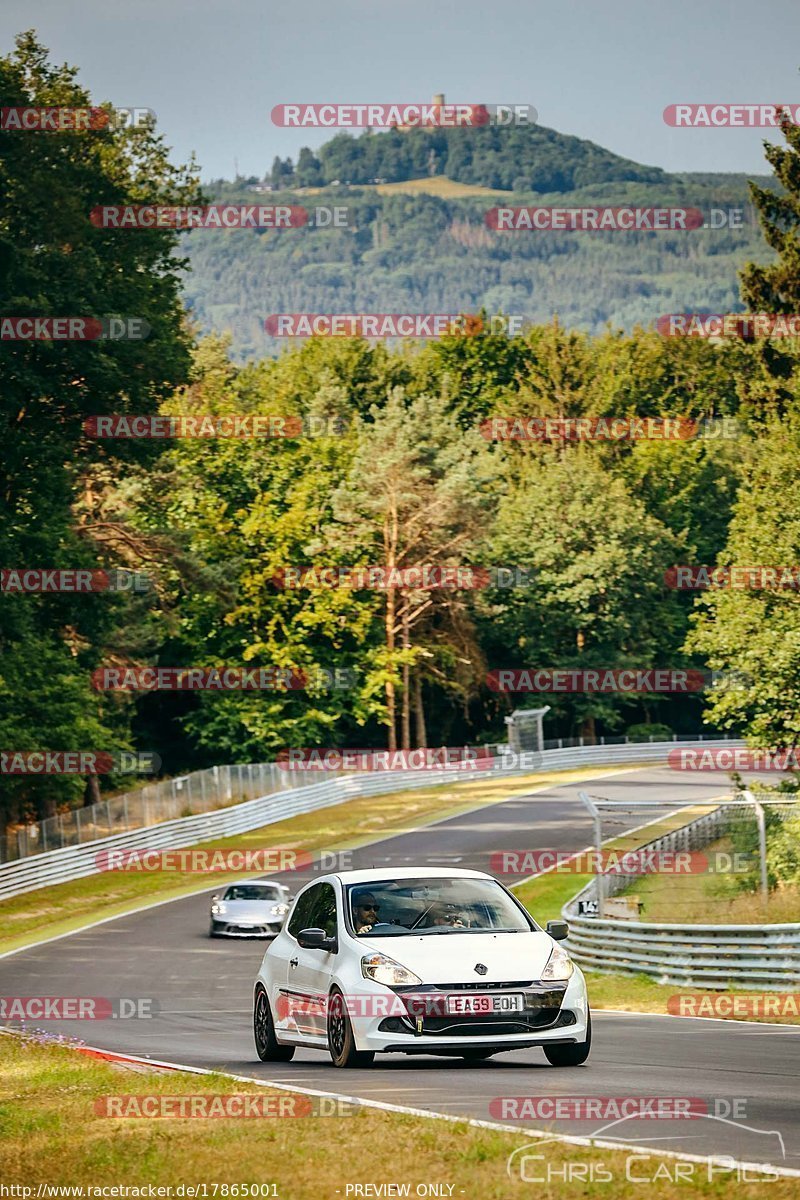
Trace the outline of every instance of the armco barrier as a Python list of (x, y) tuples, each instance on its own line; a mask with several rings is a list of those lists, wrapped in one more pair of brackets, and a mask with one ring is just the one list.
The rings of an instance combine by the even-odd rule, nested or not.
[[(800, 924), (746, 925), (662, 924), (620, 919), (589, 917), (578, 913), (579, 901), (597, 897), (597, 880), (593, 880), (562, 908), (562, 915), (569, 923), (569, 936), (565, 944), (578, 965), (597, 970), (632, 975), (646, 975), (663, 984), (694, 988), (793, 991), (800, 985)], [(729, 818), (725, 805), (643, 846), (642, 850), (684, 850), (701, 848), (722, 834)], [(629, 880), (622, 876), (605, 876), (605, 891), (621, 890)]]
[[(449, 769), (345, 774), (308, 784), (308, 777), (318, 777), (319, 772), (304, 771), (299, 786), (208, 813), (171, 820), (156, 825), (42, 853), (0, 865), (0, 899), (97, 873), (96, 857), (100, 851), (119, 846), (131, 849), (175, 849), (239, 834), (304, 813), (341, 803), (352, 798), (447, 784), (455, 781), (532, 774), (532, 768), (494, 768), (484, 771)], [(586, 766), (663, 761), (669, 749), (696, 747), (698, 738), (684, 742), (660, 742), (589, 746), (543, 751), (534, 770), (539, 772)], [(725, 739), (709, 739), (704, 745), (737, 746), (745, 744)]]

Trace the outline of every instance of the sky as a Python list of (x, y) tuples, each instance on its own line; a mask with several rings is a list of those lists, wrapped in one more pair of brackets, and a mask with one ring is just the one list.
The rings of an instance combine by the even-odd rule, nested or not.
[(34, 27), (55, 61), (74, 64), (95, 101), (153, 109), (176, 163), (195, 153), (204, 179), (265, 174), (275, 155), (295, 157), (301, 145), (319, 146), (331, 131), (279, 129), (271, 124), (270, 111), (278, 103), (421, 102), (442, 91), (450, 102), (533, 104), (541, 124), (592, 141), (632, 160), (674, 171), (767, 172), (762, 145), (768, 131), (745, 129), (674, 129), (663, 123), (663, 108), (672, 103), (800, 103), (800, 3), (796, 0), (683, 0), (501, 0), (493, 6), (483, 0), (297, 0), (293, 5), (261, 0), (2, 0), (2, 52), (10, 50), (16, 32)]

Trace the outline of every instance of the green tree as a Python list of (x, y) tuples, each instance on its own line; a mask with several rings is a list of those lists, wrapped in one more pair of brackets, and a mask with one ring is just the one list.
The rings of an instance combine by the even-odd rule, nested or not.
[[(479, 433), (462, 431), (446, 397), (422, 395), (408, 401), (402, 389), (394, 389), (383, 408), (372, 407), (370, 423), (360, 422), (358, 448), (347, 480), (334, 499), (335, 516), (344, 536), (390, 572), (426, 566), (442, 567), (468, 564), (493, 506), (491, 456)], [(417, 716), (417, 740), (424, 745), (426, 724), (422, 705), (421, 678), (436, 673), (445, 690), (465, 696), (474, 688), (480, 664), (464, 592), (388, 586), (383, 594), (383, 669), (390, 750), (397, 747), (398, 721), (401, 747), (410, 748), (412, 702)]]
[[(711, 590), (700, 597), (689, 648), (704, 655), (713, 669), (739, 673), (741, 685), (722, 689), (714, 697), (708, 718), (718, 727), (744, 731), (754, 745), (768, 748), (800, 745), (800, 595), (790, 587), (770, 588), (757, 587)], [(717, 560), (719, 566), (791, 566), (800, 560), (800, 484), (796, 475), (800, 447), (800, 408), (795, 404), (782, 419), (773, 416), (767, 423), (762, 437), (748, 446), (741, 489), (735, 506), (727, 544)]]
[[(677, 666), (674, 655), (680, 644), (681, 624), (676, 598), (664, 593), (663, 572), (676, 561), (679, 542), (626, 486), (623, 480), (610, 474), (591, 447), (569, 447), (563, 457), (556, 449), (527, 457), (501, 504), (491, 542), (499, 559), (531, 570), (531, 587), (513, 589), (487, 606), (482, 625), (482, 640), (490, 648), (492, 668), (571, 669)], [(606, 694), (588, 694), (569, 698), (547, 695), (536, 699), (552, 705), (555, 716), (568, 716), (590, 740), (594, 738), (596, 718), (613, 728), (619, 726), (625, 709), (642, 702), (641, 697)], [(661, 697), (656, 696), (645, 704), (664, 705)]]
[[(750, 311), (773, 313), (798, 313), (800, 303), (800, 148), (800, 129), (791, 122), (788, 113), (782, 111), (780, 122), (784, 145), (764, 142), (765, 157), (773, 169), (778, 188), (764, 187), (750, 181), (749, 187), (751, 199), (757, 211), (764, 238), (777, 257), (766, 266), (750, 262), (740, 273), (742, 298)], [(753, 362), (758, 368), (758, 382), (751, 390), (757, 400), (760, 382), (763, 393), (760, 401), (780, 411), (791, 399), (791, 378), (797, 366), (797, 354), (770, 340), (761, 340), (754, 349)]]
[[(163, 143), (150, 126), (118, 131), (110, 128), (88, 132), (40, 133), (0, 132), (0, 287), (3, 316), (118, 316), (142, 318), (152, 329), (143, 341), (4, 341), (0, 374), (0, 423), (4, 453), (0, 476), (0, 562), (9, 567), (118, 566), (118, 559), (94, 541), (95, 530), (80, 524), (74, 511), (96, 469), (118, 470), (125, 463), (153, 453), (135, 443), (101, 441), (86, 434), (83, 421), (94, 414), (152, 412), (188, 370), (189, 356), (179, 291), (180, 262), (173, 256), (178, 236), (168, 230), (114, 231), (94, 227), (89, 212), (100, 204), (185, 203), (198, 198), (191, 171), (171, 166)], [(119, 607), (110, 596), (19, 595), (4, 598), (0, 618), (0, 746), (27, 750), (125, 747), (129, 735), (115, 712), (90, 689), (89, 676), (111, 634)], [(92, 99), (76, 81), (74, 68), (52, 66), (33, 32), (19, 36), (14, 52), (0, 59), (0, 105), (89, 107)], [(63, 777), (46, 781), (23, 777), (3, 782), (2, 816), (7, 820), (50, 813), (56, 803), (74, 801), (79, 784)]]

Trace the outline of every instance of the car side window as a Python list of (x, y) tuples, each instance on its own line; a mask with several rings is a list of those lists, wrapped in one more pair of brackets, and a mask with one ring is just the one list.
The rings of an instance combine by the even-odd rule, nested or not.
[(316, 893), (311, 914), (311, 925), (325, 930), (326, 936), (331, 937), (336, 935), (337, 929), (336, 896), (333, 886), (327, 883), (322, 883), (312, 890)]
[(300, 930), (314, 926), (315, 922), (312, 915), (320, 888), (325, 885), (315, 885), (299, 897), (291, 917), (288, 923), (288, 932), (295, 938)]

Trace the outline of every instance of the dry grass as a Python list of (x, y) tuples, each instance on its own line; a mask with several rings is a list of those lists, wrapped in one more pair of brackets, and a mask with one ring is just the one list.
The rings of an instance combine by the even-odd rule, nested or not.
[[(759, 892), (743, 892), (738, 886), (738, 875), (727, 873), (682, 874), (645, 876), (631, 884), (625, 891), (642, 899), (641, 919), (649, 922), (666, 923), (771, 924), (800, 922), (800, 887), (786, 885), (770, 893), (765, 905)], [(727, 838), (721, 838), (705, 848), (703, 853), (709, 855), (716, 853), (733, 854), (733, 843)]]
[[(526, 1135), (367, 1109), (340, 1117), (184, 1119), (106, 1118), (95, 1113), (94, 1102), (104, 1096), (124, 1094), (184, 1095), (194, 1093), (287, 1095), (218, 1075), (131, 1073), (88, 1058), (64, 1046), (40, 1045), (4, 1035), (0, 1040), (0, 1123), (0, 1175), (4, 1184), (30, 1187), (35, 1198), (39, 1186), (155, 1186), (204, 1185), (213, 1200), (213, 1185), (275, 1184), (279, 1200), (345, 1200), (348, 1183), (408, 1183), (412, 1197), (419, 1182), (451, 1185), (453, 1199), (479, 1197), (483, 1200), (558, 1196), (607, 1197), (641, 1200), (641, 1184), (626, 1181), (626, 1152), (547, 1142), (533, 1151), (545, 1155), (535, 1168), (558, 1172), (555, 1183), (536, 1187), (506, 1174), (507, 1156), (531, 1140)], [(697, 1163), (692, 1183), (673, 1183), (674, 1163), (654, 1157), (637, 1161), (637, 1174), (662, 1175), (646, 1190), (650, 1200), (667, 1200), (679, 1195), (722, 1198), (730, 1189), (732, 1176), (722, 1172), (710, 1183), (707, 1167)], [(611, 1173), (614, 1183), (562, 1183), (565, 1167), (584, 1163)], [(764, 1195), (765, 1181), (752, 1178), (736, 1185), (737, 1200), (756, 1200)], [(797, 1195), (797, 1179), (769, 1182), (769, 1197), (785, 1200)]]
[(370, 186), (364, 190), (373, 190), (382, 195), (403, 194), (419, 195), (423, 194), (432, 195), (445, 199), (456, 199), (474, 197), (507, 198), (513, 194), (504, 190), (460, 183), (442, 175), (418, 179)]

